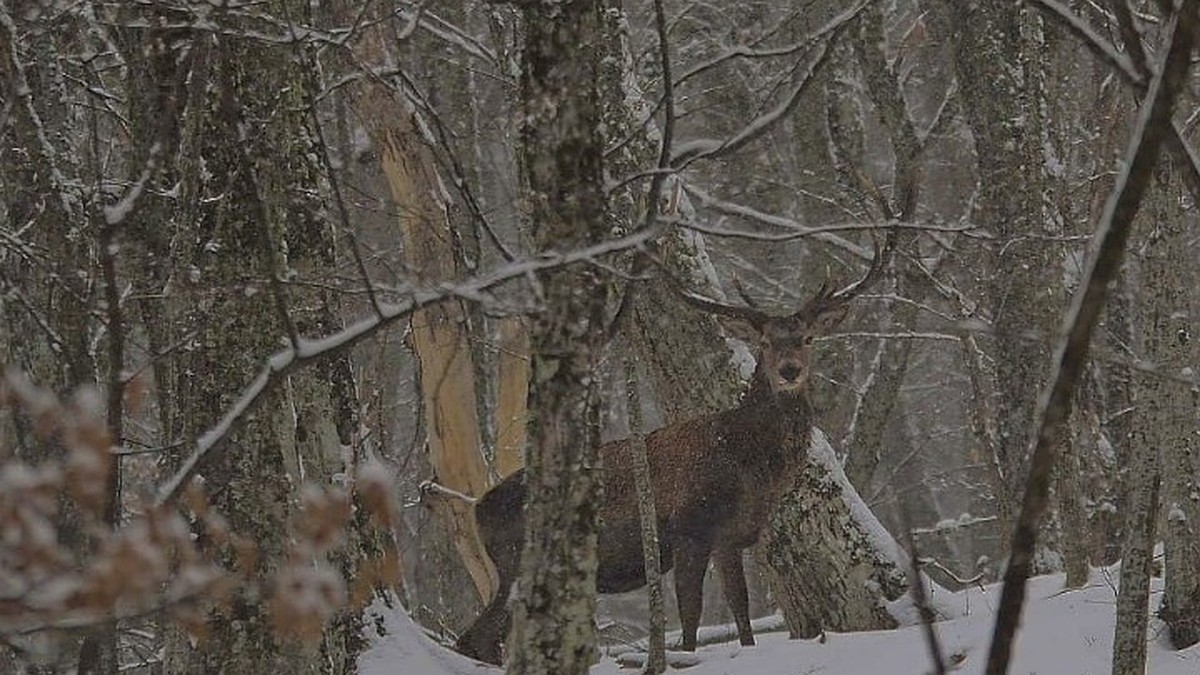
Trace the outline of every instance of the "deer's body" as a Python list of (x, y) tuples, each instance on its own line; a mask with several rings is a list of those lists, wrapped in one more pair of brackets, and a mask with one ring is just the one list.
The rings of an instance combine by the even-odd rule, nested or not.
[[(703, 579), (711, 559), (722, 577), (722, 590), (735, 618), (741, 644), (754, 645), (741, 552), (753, 544), (806, 460), (813, 425), (807, 390), (813, 337), (826, 333), (844, 317), (848, 301), (879, 274), (885, 258), (877, 253), (871, 269), (861, 281), (834, 294), (823, 288), (803, 309), (784, 317), (771, 316), (751, 307), (734, 307), (687, 295), (686, 301), (718, 315), (727, 330), (756, 348), (757, 366), (749, 389), (737, 407), (664, 427), (645, 437), (658, 522), (663, 572), (673, 568), (684, 650), (694, 650), (702, 605)], [(472, 626), (459, 638), (456, 648), (464, 654), (497, 664), (502, 660), (500, 644), (507, 636), (510, 620), (507, 604), (511, 587), (518, 577), (524, 536), (525, 472), (517, 471), (480, 498), (474, 509), (483, 541), (499, 572), (499, 592)], [(626, 439), (600, 447), (604, 489), (600, 512), (597, 589), (601, 593), (629, 592), (646, 584), (640, 524), (632, 467), (631, 444)]]
[[(804, 395), (773, 396), (758, 374), (738, 407), (660, 429), (645, 437), (658, 520), (663, 571), (676, 569), (676, 591), (684, 637), (683, 648), (694, 649), (701, 608), (703, 578), (710, 559), (714, 559), (722, 577), (723, 590), (736, 619), (742, 644), (753, 644), (741, 556), (744, 549), (754, 544), (780, 497), (790, 485), (803, 461), (811, 434), (811, 412)], [(458, 650), (481, 660), (500, 663), (499, 644), (508, 633), (508, 590), (517, 577), (524, 536), (523, 504), (525, 493), (524, 471), (515, 472), (482, 497), (475, 508), (484, 543), (498, 570), (501, 590), (477, 621), (459, 640)], [(604, 488), (598, 551), (597, 592), (620, 594), (646, 585), (637, 501), (631, 466), (631, 446), (628, 439), (607, 444), (600, 449)]]

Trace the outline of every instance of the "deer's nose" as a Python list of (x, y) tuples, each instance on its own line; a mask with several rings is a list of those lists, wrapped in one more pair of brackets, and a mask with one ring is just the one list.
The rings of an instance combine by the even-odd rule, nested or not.
[(779, 374), (782, 379), (788, 382), (794, 381), (800, 373), (800, 369), (794, 365), (788, 364), (780, 368)]

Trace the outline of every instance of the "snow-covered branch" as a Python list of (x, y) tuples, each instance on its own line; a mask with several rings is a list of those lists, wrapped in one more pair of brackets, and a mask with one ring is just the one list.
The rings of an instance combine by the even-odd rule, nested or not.
[[(692, 185), (685, 185), (686, 192), (704, 206), (725, 214), (746, 218), (754, 221), (795, 232), (811, 232), (815, 229), (788, 218), (760, 211), (752, 207), (721, 200)], [(828, 232), (811, 234), (816, 239), (852, 254), (863, 260), (870, 260), (874, 254), (871, 249)]]
[(431, 287), (412, 288), (405, 302), (381, 305), (379, 313), (363, 319), (331, 335), (318, 339), (299, 338), (294, 346), (281, 350), (268, 358), (253, 381), (245, 387), (235, 401), (215, 424), (196, 439), (190, 455), (173, 476), (162, 485), (158, 497), (159, 504), (176, 500), (205, 460), (222, 447), (236, 424), (261, 402), (272, 389), (294, 371), (341, 352), (418, 310), (451, 299), (486, 302), (492, 289), (511, 281), (529, 277), (543, 271), (576, 263), (585, 262), (619, 252), (639, 248), (659, 233), (658, 229), (652, 228), (568, 253), (550, 253), (505, 265), (491, 272), (460, 283), (446, 283)]

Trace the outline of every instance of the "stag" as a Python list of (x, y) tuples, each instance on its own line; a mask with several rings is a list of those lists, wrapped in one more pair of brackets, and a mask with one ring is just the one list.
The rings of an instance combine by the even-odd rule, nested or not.
[[(828, 279), (815, 296), (794, 313), (778, 317), (762, 311), (741, 293), (748, 306), (730, 305), (682, 292), (684, 301), (715, 316), (727, 332), (755, 348), (756, 369), (741, 402), (732, 409), (669, 425), (647, 435), (645, 444), (651, 472), (664, 573), (674, 567), (677, 606), (682, 628), (681, 649), (694, 652), (701, 613), (703, 581), (711, 559), (720, 575), (724, 597), (735, 618), (741, 645), (754, 645), (741, 552), (752, 545), (805, 462), (812, 429), (812, 409), (808, 395), (813, 340), (835, 328), (847, 314), (849, 302), (879, 277), (891, 250), (891, 240), (882, 250), (878, 247), (866, 276), (838, 291), (830, 290)], [(507, 637), (511, 619), (508, 603), (511, 586), (518, 576), (524, 537), (523, 505), (527, 488), (523, 470), (515, 472), (482, 496), (474, 507), (480, 533), (499, 574), (499, 591), (474, 623), (460, 636), (455, 649), (479, 660), (501, 664), (501, 641)], [(597, 592), (618, 593), (641, 588), (646, 582), (629, 440), (608, 443), (599, 449), (604, 485), (598, 551)]]

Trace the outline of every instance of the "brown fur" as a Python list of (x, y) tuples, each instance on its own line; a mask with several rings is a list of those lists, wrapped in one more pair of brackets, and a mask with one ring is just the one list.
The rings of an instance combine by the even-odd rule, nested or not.
[[(738, 407), (658, 429), (645, 438), (656, 506), (664, 571), (676, 570), (676, 594), (683, 631), (682, 649), (694, 651), (702, 603), (702, 583), (710, 558), (722, 576), (723, 591), (736, 620), (741, 644), (753, 645), (741, 551), (754, 544), (782, 494), (804, 461), (811, 433), (811, 411), (806, 392), (811, 334), (824, 330), (829, 323), (792, 318), (758, 328), (759, 364), (749, 390)], [(455, 648), (466, 655), (497, 664), (501, 661), (500, 643), (507, 634), (510, 618), (506, 605), (511, 584), (516, 580), (524, 537), (522, 506), (525, 494), (524, 471), (515, 472), (482, 497), (475, 508), (484, 543), (500, 574), (500, 591), (476, 621), (460, 638)], [(602, 593), (626, 592), (645, 585), (639, 516), (632, 474), (629, 440), (620, 440), (600, 448), (604, 487), (599, 544), (597, 590)]]
[[(675, 586), (682, 631), (682, 650), (694, 650), (702, 605), (703, 580), (710, 560), (715, 563), (743, 645), (754, 645), (741, 552), (753, 544), (806, 459), (812, 426), (812, 411), (807, 396), (813, 339), (835, 328), (848, 311), (848, 302), (881, 277), (895, 247), (895, 230), (890, 230), (883, 248), (877, 247), (870, 268), (861, 280), (833, 293), (826, 282), (805, 307), (790, 315), (776, 318), (756, 308), (738, 287), (750, 307), (735, 307), (685, 293), (680, 295), (688, 303), (717, 316), (728, 333), (755, 347), (757, 367), (742, 403), (729, 410), (670, 425), (645, 437), (658, 521), (663, 571), (675, 568)], [(500, 575), (499, 592), (455, 645), (458, 652), (499, 665), (511, 618), (507, 606), (511, 587), (518, 577), (524, 534), (525, 475), (518, 470), (478, 500), (475, 513), (486, 548)], [(631, 468), (630, 444), (626, 439), (600, 447), (604, 486), (598, 553), (597, 590), (602, 593), (625, 592), (645, 585), (640, 522)]]

